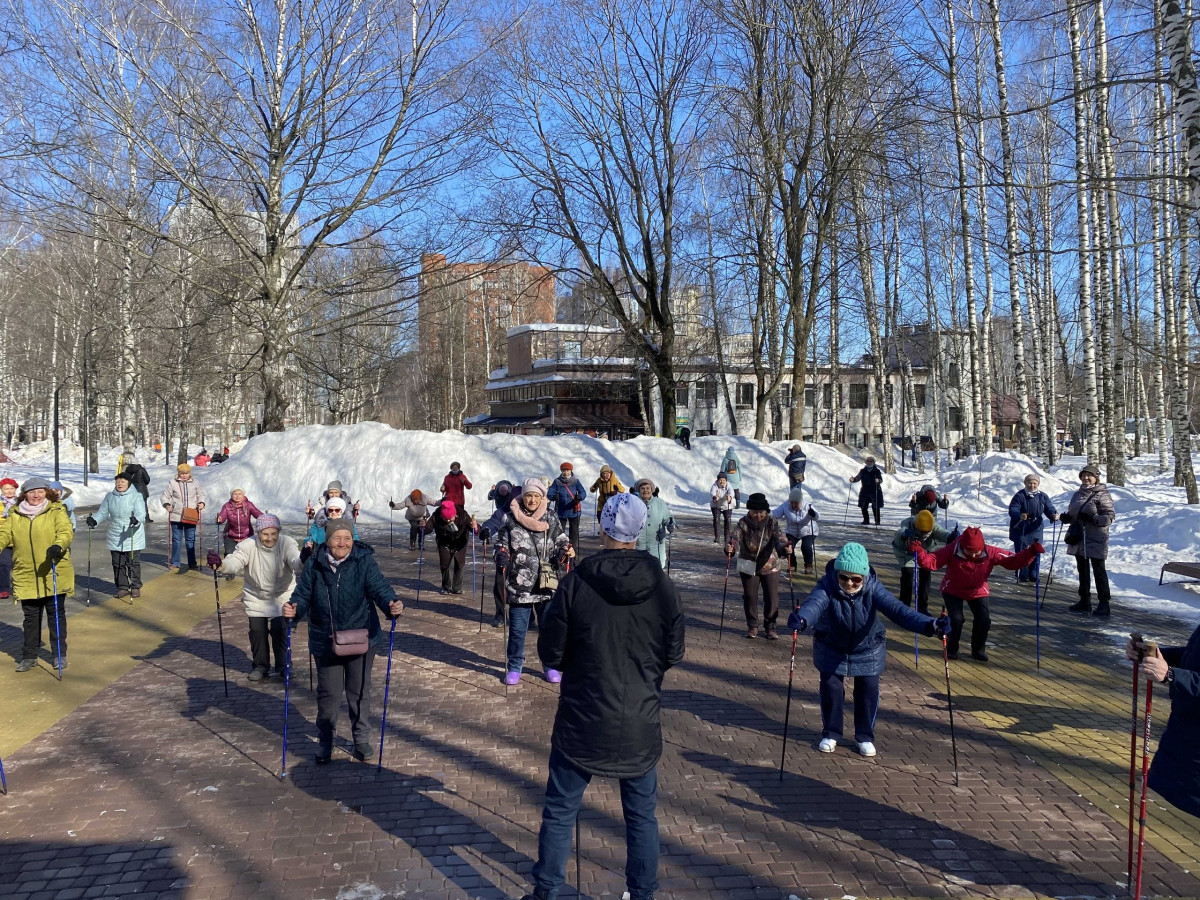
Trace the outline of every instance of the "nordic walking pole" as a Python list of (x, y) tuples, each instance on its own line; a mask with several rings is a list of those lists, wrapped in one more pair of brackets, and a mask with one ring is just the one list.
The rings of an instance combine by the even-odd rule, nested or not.
[[(1148, 769), (1150, 760), (1148, 749), (1150, 739), (1153, 681), (1147, 680), (1146, 687), (1145, 710), (1142, 753), (1142, 779), (1139, 818), (1139, 826), (1136, 866), (1136, 876), (1134, 894), (1135, 900), (1140, 900), (1141, 896), (1144, 852)], [(1157, 656), (1157, 648), (1147, 644), (1148, 652), (1152, 649)]]
[(419, 533), (418, 546), (419, 550), (418, 565), (418, 571), (417, 575), (418, 581), (417, 589), (414, 601), (414, 608), (419, 604), (419, 598), (422, 584), (421, 580), (421, 576), (423, 564), (423, 550), (425, 535), (423, 527)]
[(480, 592), (479, 600), (480, 604), (478, 633), (482, 634), (482, 629), (484, 613), (484, 598), (486, 591), (486, 540), (484, 543), (484, 559), (483, 572), (481, 577)]
[(288, 717), (290, 694), (290, 676), (292, 665), (291, 646), (292, 640), (293, 620), (285, 620), (285, 626), (287, 631), (286, 640), (285, 670), (284, 674), (285, 682), (282, 739), (282, 746), (280, 780), (286, 779), (287, 775), (286, 765), (288, 741)]
[[(497, 577), (501, 579), (502, 591), (503, 632), (502, 634), (504, 647), (503, 652), (503, 667), (507, 677), (507, 652), (508, 630), (508, 614), (506, 568), (499, 566)], [(508, 698), (508, 685), (506, 676), (505, 681), (505, 697)]]
[[(920, 583), (920, 572), (919, 555), (914, 550), (913, 557), (914, 566), (912, 588), (913, 606), (915, 610), (919, 607)], [(914, 631), (914, 668), (919, 668), (919, 634)]]
[(228, 684), (226, 662), (225, 645), (223, 637), (223, 628), (219, 595), (219, 587), (217, 571), (217, 567), (211, 566), (213, 574), (217, 613), (218, 622), (219, 638), (221, 650), (222, 670), (225, 697), (228, 697)]
[(1062, 529), (1061, 518), (1055, 530), (1055, 535), (1053, 544), (1051, 558), (1047, 578), (1047, 590), (1049, 589), (1053, 575), (1054, 564), (1057, 548)]
[(389, 551), (394, 549), (393, 533), (394, 519), (394, 499), (389, 496)]
[(6, 796), (8, 795), (6, 780), (2, 762), (0, 759), (0, 791)]
[(779, 780), (783, 781), (790, 716), (790, 706), (792, 691), (794, 671), (795, 655), (799, 630), (794, 630), (791, 648), (787, 696), (785, 707), (785, 717), (783, 731), (783, 740), (780, 763)]
[(58, 674), (58, 678), (61, 682), (63, 670), (61, 646), (62, 641), (61, 626), (61, 622), (59, 610), (59, 600), (57, 592), (56, 562), (52, 561), (52, 581), (53, 599), (55, 619), (56, 641), (56, 661)]
[[(947, 697), (952, 748), (952, 753), (955, 787), (959, 786), (959, 774), (957, 760), (957, 750), (954, 726), (952, 698), (950, 684), (950, 670), (946, 635), (942, 635), (942, 640), (945, 676), (947, 689)], [(947, 615), (943, 606), (941, 616)]]
[(310, 693), (314, 691), (313, 680), (313, 657), (310, 651), (308, 658), (309, 662), (309, 673), (310, 689)]
[(471, 538), (472, 560), (472, 597), (473, 599), (477, 588), (477, 570), (476, 547), (476, 538), (473, 532)]
[[(1134, 874), (1134, 835), (1137, 745), (1138, 719), (1138, 681), (1140, 660), (1133, 660), (1131, 736), (1131, 750), (1129, 772), (1129, 805), (1127, 867), (1127, 889), (1132, 891)], [(1135, 647), (1141, 646), (1142, 634), (1134, 633), (1129, 636)]]
[(385, 688), (381, 718), (381, 725), (380, 746), (376, 771), (378, 775), (382, 771), (384, 740), (386, 729), (386, 719), (390, 686), (390, 676), (392, 668), (392, 658), (396, 624), (398, 617), (393, 617), (391, 621), (385, 682)]
[(853, 484), (852, 482), (848, 489), (847, 499), (844, 508), (843, 523), (843, 527), (846, 526), (848, 518), (848, 511), (853, 491)]
[(720, 643), (723, 636), (723, 628), (725, 615), (727, 591), (728, 587), (730, 566), (732, 558), (732, 554), (726, 552), (727, 562), (725, 573), (725, 578), (723, 591), (719, 634), (718, 641)]
[(87, 580), (88, 582), (85, 603), (85, 605), (90, 607), (91, 603), (91, 552), (93, 527), (89, 526), (88, 531), (88, 543), (87, 552), (88, 556), (87, 563)]
[(1036, 578), (1035, 576), (1035, 643), (1036, 665), (1037, 670), (1040, 674), (1040, 610), (1041, 606), (1040, 593), (1040, 567)]
[(577, 813), (575, 824), (575, 851), (576, 873), (576, 882), (577, 896), (582, 897), (581, 886), (580, 841), (581, 843), (580, 830), (580, 813)]

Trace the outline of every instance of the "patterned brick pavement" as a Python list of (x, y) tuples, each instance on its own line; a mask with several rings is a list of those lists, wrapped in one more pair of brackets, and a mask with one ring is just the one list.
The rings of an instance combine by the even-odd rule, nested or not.
[[(349, 759), (343, 717), (341, 749), (330, 767), (313, 767), (315, 701), (309, 691), (303, 627), (296, 634), (288, 780), (279, 781), (283, 687), (278, 681), (248, 684), (244, 615), (235, 603), (224, 619), (232, 677), (228, 700), (223, 696), (215, 615), (144, 656), (137, 666), (5, 760), (11, 793), (0, 802), (0, 894), (23, 900), (46, 897), (493, 898), (521, 896), (533, 861), (549, 734), (558, 689), (544, 682), (532, 653), (523, 684), (504, 696), (500, 631), (478, 626), (478, 600), (428, 593), (438, 573), (427, 564), (420, 604), (410, 609), (397, 633), (384, 771)], [(672, 564), (689, 612), (687, 659), (666, 678), (664, 724), (667, 746), (660, 768), (663, 897), (1124, 896), (1126, 840), (1124, 823), (1129, 719), (1127, 670), (1115, 660), (1120, 620), (1100, 629), (1060, 612), (1070, 598), (1056, 593), (1048, 603), (1041, 676), (1033, 668), (1030, 598), (1022, 591), (994, 605), (993, 664), (954, 663), (961, 785), (954, 788), (940, 654), (934, 640), (922, 639), (921, 666), (914, 672), (911, 636), (895, 635), (877, 729), (880, 756), (868, 761), (847, 750), (818, 755), (819, 717), (807, 639), (800, 638), (785, 776), (778, 777), (789, 643), (744, 640), (736, 575), (731, 580), (724, 637), (718, 642), (723, 561), (698, 519), (676, 543)], [(582, 890), (589, 897), (621, 897), (624, 849), (619, 799), (612, 785), (597, 780), (589, 791), (582, 821)], [(1145, 878), (1147, 894), (1200, 897), (1196, 823), (1154, 804)], [(382, 549), (379, 558), (406, 597), (416, 588), (414, 555)], [(1169, 640), (1183, 634), (1177, 623), (1141, 619), (1141, 629)], [(890, 578), (879, 535), (855, 531)], [(381, 659), (374, 670), (376, 728), (384, 675)], [(846, 531), (830, 526), (820, 548), (828, 551)], [(1155, 700), (1160, 727), (1168, 711), (1165, 695)], [(574, 896), (574, 866), (562, 895)], [(32, 702), (17, 693), (6, 704)]]

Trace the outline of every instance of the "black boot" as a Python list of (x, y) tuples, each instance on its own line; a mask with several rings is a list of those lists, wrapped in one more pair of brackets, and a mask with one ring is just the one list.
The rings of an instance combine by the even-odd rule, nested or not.
[(1077, 603), (1070, 606), (1068, 610), (1074, 612), (1087, 613), (1091, 611), (1091, 606), (1090, 597), (1088, 598), (1081, 598)]
[(1100, 600), (1092, 614), (1095, 616), (1106, 617), (1110, 615), (1110, 608), (1108, 600)]

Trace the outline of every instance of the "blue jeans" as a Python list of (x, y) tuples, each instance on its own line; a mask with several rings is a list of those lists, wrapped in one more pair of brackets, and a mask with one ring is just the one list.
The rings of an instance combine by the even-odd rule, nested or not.
[(179, 566), (184, 543), (186, 542), (188, 564), (191, 568), (196, 566), (195, 542), (197, 529), (195, 525), (187, 525), (177, 522), (170, 523), (172, 541), (169, 566)]
[[(574, 767), (559, 751), (551, 749), (545, 803), (539, 837), (538, 859), (533, 868), (534, 896), (540, 900), (555, 900), (563, 884), (572, 840), (572, 831), (581, 805), (584, 792), (593, 776)], [(657, 873), (659, 850), (658, 826), (656, 817), (657, 773), (654, 767), (641, 776), (620, 780), (621, 799), (626, 830), (626, 883), (631, 900), (651, 900), (658, 886)]]
[(518, 672), (522, 671), (525, 659), (525, 642), (531, 619), (535, 616), (539, 625), (545, 604), (540, 602), (535, 604), (521, 605), (514, 604), (509, 606), (509, 629), (507, 649), (507, 672)]
[[(1034, 581), (1039, 577), (1039, 571), (1040, 555), (1036, 555), (1032, 563), (1028, 566), (1018, 570), (1018, 577), (1022, 580)], [(1041, 541), (1041, 535), (1034, 535), (1022, 536), (1014, 540), (1014, 551), (1018, 553), (1030, 546), (1036, 541)]]

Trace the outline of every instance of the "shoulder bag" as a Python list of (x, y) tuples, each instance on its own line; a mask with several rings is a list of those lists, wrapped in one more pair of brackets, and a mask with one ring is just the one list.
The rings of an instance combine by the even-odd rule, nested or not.
[[(363, 655), (369, 651), (369, 632), (367, 628), (344, 630), (340, 631), (336, 629), (333, 618), (332, 595), (329, 596), (330, 626), (333, 638), (333, 647), (335, 656), (344, 657)], [(340, 582), (340, 574), (335, 580), (335, 588)]]
[[(559, 580), (556, 568), (547, 558), (543, 557), (542, 552), (538, 550), (538, 571), (534, 588), (534, 593), (543, 594), (553, 594), (559, 586)], [(549, 529), (544, 534), (543, 550), (548, 554), (549, 546)], [(536, 534), (531, 531), (531, 538), (536, 545)]]

